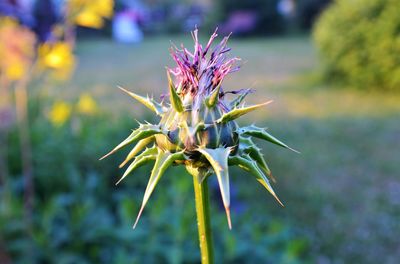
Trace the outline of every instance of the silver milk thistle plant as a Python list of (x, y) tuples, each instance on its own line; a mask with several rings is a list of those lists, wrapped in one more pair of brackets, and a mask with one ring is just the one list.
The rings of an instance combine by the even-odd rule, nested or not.
[[(253, 125), (241, 127), (237, 124), (236, 119), (250, 112), (263, 107), (272, 101), (249, 106), (244, 105), (244, 99), (251, 91), (250, 89), (226, 92), (222, 88), (222, 82), (227, 75), (238, 70), (237, 62), (240, 60), (236, 57), (230, 58), (227, 55), (231, 49), (227, 47), (228, 36), (224, 37), (220, 43), (210, 48), (217, 36), (216, 30), (212, 35), (204, 48), (198, 41), (198, 29), (191, 33), (194, 41), (194, 49), (193, 54), (184, 47), (179, 48), (172, 46), (171, 55), (176, 64), (176, 68), (167, 68), (169, 92), (169, 102), (163, 102), (159, 103), (149, 96), (144, 97), (119, 87), (126, 93), (144, 105), (160, 117), (159, 124), (143, 123), (110, 152), (104, 156), (104, 158), (128, 145), (135, 145), (120, 166), (120, 168), (131, 162), (117, 184), (139, 167), (150, 162), (155, 162), (145, 192), (141, 207), (133, 227), (135, 228), (146, 204), (160, 179), (168, 168), (173, 165), (183, 165), (193, 178), (200, 247), (202, 263), (213, 263), (213, 254), (210, 224), (209, 198), (207, 181), (209, 176), (215, 174), (218, 181), (222, 199), (225, 209), (229, 228), (231, 228), (230, 205), (229, 166), (237, 166), (250, 174), (271, 193), (276, 200), (282, 205), (280, 201), (272, 188), (269, 180), (275, 181), (259, 147), (253, 142), (253, 138), (265, 140), (282, 147), (293, 150), (284, 143), (270, 134), (263, 128)], [(235, 94), (236, 98), (230, 101), (226, 97), (228, 93)]]

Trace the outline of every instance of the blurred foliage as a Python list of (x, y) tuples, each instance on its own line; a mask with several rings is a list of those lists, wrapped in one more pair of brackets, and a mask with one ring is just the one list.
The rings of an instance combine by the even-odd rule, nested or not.
[(329, 7), (319, 20), (314, 31), (314, 38), (325, 68), (325, 76), (327, 80), (339, 82), (361, 89), (370, 89), (400, 91), (400, 17), (399, 13), (400, 7), (400, 0), (356, 0), (352, 1), (338, 0)]
[[(84, 93), (77, 101), (67, 102), (44, 97), (32, 99), (30, 107), (31, 133), (33, 147), (35, 171), (35, 199), (33, 223), (30, 232), (24, 220), (23, 205), (23, 186), (19, 161), (18, 136), (15, 130), (11, 131), (8, 153), (10, 176), (5, 184), (0, 187), (2, 202), (0, 208), (0, 252), (17, 263), (197, 263), (199, 256), (194, 205), (193, 198), (192, 179), (183, 169), (171, 168), (161, 183), (169, 188), (158, 188), (143, 215), (142, 220), (136, 229), (132, 231), (132, 225), (139, 208), (144, 188), (148, 178), (148, 167), (141, 169), (116, 188), (115, 183), (121, 173), (114, 165), (123, 159), (123, 153), (115, 155), (106, 162), (98, 162), (98, 158), (108, 150), (113, 144), (126, 136), (123, 131), (128, 131), (135, 122), (132, 118), (122, 117), (118, 119), (97, 109), (95, 113), (87, 110), (96, 104), (93, 98)], [(223, 208), (215, 206), (212, 220), (217, 254), (217, 259), (222, 262), (254, 263), (259, 262), (300, 263), (308, 258), (307, 251), (309, 243), (305, 236), (300, 236), (291, 223), (284, 219), (270, 218), (265, 214), (256, 216), (249, 214), (253, 209), (244, 209), (233, 196), (232, 206), (235, 230), (230, 232), (226, 226), (226, 220)], [(52, 121), (43, 117), (57, 111), (66, 105), (69, 110), (68, 119), (62, 113), (63, 120), (54, 125)], [(213, 186), (213, 204), (220, 204), (218, 185)], [(243, 188), (247, 195), (252, 195), (252, 188), (258, 186), (255, 180), (251, 188)]]

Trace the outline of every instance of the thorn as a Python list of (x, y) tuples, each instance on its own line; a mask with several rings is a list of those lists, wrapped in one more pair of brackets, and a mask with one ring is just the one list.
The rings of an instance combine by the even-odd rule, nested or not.
[(113, 149), (113, 150), (103, 156), (99, 159), (100, 161), (104, 159), (114, 153), (115, 153), (115, 149)]
[(276, 178), (271, 174), (273, 173), (269, 173), (268, 175), (274, 184), (278, 183), (277, 182)]
[(115, 184), (116, 187), (124, 178), (125, 177), (121, 177)]
[(227, 218), (229, 230), (232, 230), (232, 225), (231, 220), (230, 211), (229, 207), (225, 207)]
[(280, 200), (275, 193), (273, 195), (274, 197), (282, 207), (286, 207), (284, 205)]
[(273, 100), (269, 100), (269, 101), (262, 103), (259, 105), (262, 106), (267, 105), (274, 102)]
[(133, 226), (133, 229), (135, 229), (138, 222), (142, 213), (144, 208), (143, 203), (141, 207), (141, 208), (138, 214), (135, 222)]
[(121, 168), (125, 166), (128, 161), (126, 158), (119, 166), (119, 168)]
[(288, 146), (287, 147), (287, 148), (294, 152), (298, 154), (301, 154), (301, 152), (294, 149)]
[(129, 91), (118, 85), (117, 87), (124, 92), (129, 94)]

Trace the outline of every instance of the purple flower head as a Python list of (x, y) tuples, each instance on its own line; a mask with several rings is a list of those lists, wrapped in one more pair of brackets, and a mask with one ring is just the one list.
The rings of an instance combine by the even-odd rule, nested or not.
[(196, 29), (191, 33), (195, 44), (193, 53), (187, 50), (182, 44), (180, 48), (173, 46), (170, 50), (172, 58), (176, 63), (176, 67), (168, 70), (175, 78), (175, 85), (182, 97), (189, 93), (193, 97), (203, 97), (208, 95), (220, 85), (227, 74), (238, 70), (240, 68), (235, 63), (241, 59), (236, 57), (230, 58), (227, 55), (231, 49), (227, 47), (227, 42), (229, 38), (229, 35), (224, 37), (221, 42), (212, 49), (210, 48), (217, 36), (217, 28), (210, 38), (207, 44), (204, 48), (199, 42), (198, 37), (198, 29)]

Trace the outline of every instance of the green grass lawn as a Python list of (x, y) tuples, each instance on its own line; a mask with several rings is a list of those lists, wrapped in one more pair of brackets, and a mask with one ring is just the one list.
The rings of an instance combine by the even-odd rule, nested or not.
[[(225, 90), (252, 87), (258, 92), (249, 96), (249, 102), (261, 102), (273, 98), (274, 104), (239, 121), (245, 123), (259, 122), (269, 127), (270, 131), (303, 153), (299, 155), (264, 143), (265, 156), (270, 160), (271, 169), (279, 182), (274, 186), (287, 207), (281, 208), (255, 183), (251, 187), (238, 171), (232, 177), (233, 184), (239, 189), (238, 198), (251, 208), (250, 215), (255, 218), (271, 217), (292, 223), (308, 240), (308, 254), (314, 259), (313, 263), (396, 263), (400, 257), (399, 237), (400, 233), (400, 96), (375, 92), (365, 92), (328, 87), (317, 83), (319, 67), (311, 41), (305, 37), (294, 38), (230, 40), (233, 53), (243, 59), (243, 70), (228, 77), (224, 85)], [(165, 66), (173, 65), (168, 53), (171, 39), (178, 45), (182, 41), (187, 45), (192, 42), (188, 37), (172, 36), (168, 37), (149, 37), (142, 43), (135, 45), (122, 45), (106, 40), (81, 42), (78, 46), (79, 64), (72, 82), (61, 90), (51, 91), (67, 98), (76, 98), (82, 91), (89, 91), (100, 103), (102, 110), (133, 113), (137, 118), (139, 113), (145, 113), (145, 109), (118, 90), (115, 86), (120, 85), (140, 94), (150, 93), (157, 97), (166, 90)], [(233, 213), (234, 230), (228, 236), (235, 237), (235, 230), (245, 228), (234, 221), (237, 216)], [(110, 148), (121, 140), (116, 138), (114, 142), (105, 142)]]
[[(300, 38), (252, 39), (240, 40), (232, 39), (230, 43), (234, 54), (242, 59), (242, 69), (238, 72), (231, 75), (225, 80), (224, 86), (226, 90), (231, 90), (243, 88), (253, 88), (257, 90), (257, 94), (248, 98), (249, 102), (258, 102), (273, 98), (275, 102), (266, 110), (271, 116), (286, 115), (297, 117), (325, 118), (335, 116), (377, 116), (395, 114), (400, 111), (399, 95), (389, 95), (376, 92), (367, 93), (342, 89), (326, 89), (315, 84), (320, 70), (315, 53), (310, 39), (304, 37)], [(165, 66), (174, 66), (168, 51), (171, 41), (178, 45), (183, 42), (189, 49), (192, 44), (189, 36), (171, 36), (169, 37), (150, 37), (140, 44), (134, 45), (117, 44), (109, 40), (87, 41), (79, 43), (77, 51), (79, 62), (73, 81), (64, 88), (53, 91), (68, 98), (76, 98), (81, 91), (89, 91), (104, 104), (105, 108), (119, 109), (119, 106), (137, 106), (117, 89), (117, 84), (142, 94), (152, 94), (156, 97), (165, 92), (167, 81), (165, 71)]]

